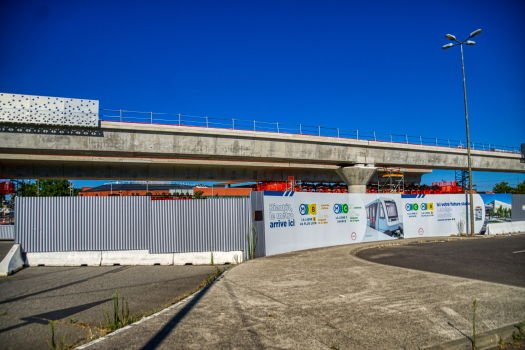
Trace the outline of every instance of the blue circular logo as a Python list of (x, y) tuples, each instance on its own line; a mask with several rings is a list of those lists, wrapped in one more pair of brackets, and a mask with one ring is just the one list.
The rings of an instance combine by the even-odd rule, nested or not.
[(407, 203), (405, 206), (406, 211), (411, 211), (412, 209), (412, 205)]
[(333, 209), (335, 214), (340, 214), (342, 209), (340, 204), (334, 204), (334, 205)]
[(421, 210), (427, 210), (427, 204), (425, 203), (421, 203)]
[(308, 206), (305, 204), (301, 204), (299, 208), (299, 211), (301, 215), (306, 215), (308, 212)]

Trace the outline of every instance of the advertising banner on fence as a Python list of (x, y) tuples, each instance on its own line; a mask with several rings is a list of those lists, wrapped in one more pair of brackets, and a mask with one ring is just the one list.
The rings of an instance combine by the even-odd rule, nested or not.
[[(465, 226), (467, 215), (464, 195), (439, 195), (403, 196), (399, 194), (340, 194), (293, 192), (282, 192), (264, 191), (264, 214), (266, 255), (271, 255), (300, 250), (354, 243), (428, 236), (446, 236), (459, 233), (462, 228), (466, 232)], [(483, 201), (479, 195), (474, 195), (476, 223), (475, 227), (476, 233), (481, 230), (484, 219)]]
[[(470, 204), (469, 197), (464, 194), (443, 194), (439, 195), (402, 195), (405, 238), (411, 238), (425, 236), (448, 236), (452, 234), (467, 233), (467, 229), (470, 212), (469, 208)], [(483, 227), (485, 216), (484, 203), (479, 195), (475, 193), (474, 198), (474, 221), (475, 219), (474, 232), (479, 233)]]

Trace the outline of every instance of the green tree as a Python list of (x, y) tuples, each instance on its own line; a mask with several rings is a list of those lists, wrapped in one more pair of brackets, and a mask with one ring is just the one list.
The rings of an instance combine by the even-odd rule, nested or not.
[(495, 213), (495, 212), (494, 208), (490, 208), (488, 212), (489, 216), (490, 217), (494, 217)]
[(16, 196), (33, 197), (39, 196), (44, 197), (67, 196), (78, 196), (78, 193), (82, 190), (79, 188), (75, 188), (72, 183), (67, 180), (45, 180), (39, 179), (33, 182), (30, 181), (26, 182), (20, 182), (17, 189)]
[(204, 191), (195, 191), (193, 197), (193, 199), (206, 199), (206, 196), (203, 196)]
[(45, 197), (66, 196), (77, 196), (81, 189), (74, 188), (73, 184), (66, 180), (39, 180), (39, 196)]
[(23, 181), (18, 183), (18, 185), (16, 189), (16, 195), (19, 196), (23, 196), (27, 197), (36, 196), (37, 194), (37, 188), (36, 183), (29, 182), (29, 180), (27, 181)]
[(510, 186), (509, 186), (508, 182), (499, 182), (501, 183), (497, 183), (493, 188), (493, 192), (496, 193), (512, 193), (514, 189)]
[(519, 183), (512, 193), (515, 194), (525, 194), (525, 181)]
[(500, 206), (497, 210), (497, 214), (499, 218), (500, 218), (504, 217), (504, 212), (503, 207), (501, 204)]

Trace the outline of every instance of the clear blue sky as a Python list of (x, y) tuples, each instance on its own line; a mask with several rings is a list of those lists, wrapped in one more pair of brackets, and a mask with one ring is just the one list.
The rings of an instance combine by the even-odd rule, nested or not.
[[(525, 141), (525, 20), (525, 2), (513, 0), (493, 1), (200, 1), (14, 1), (2, 0), (0, 4), (0, 92), (80, 98), (99, 99), (101, 108), (178, 113), (203, 116), (313, 125), (461, 140), (466, 140), (460, 51), (458, 46), (445, 51), (440, 48), (448, 42), (444, 34), (454, 34), (461, 40), (480, 27), (484, 31), (474, 39), (478, 44), (464, 48), (471, 141), (517, 146)], [(480, 190), (502, 180), (516, 185), (517, 174), (475, 174), (474, 181)], [(437, 171), (424, 177), (425, 182), (454, 179), (453, 172)]]

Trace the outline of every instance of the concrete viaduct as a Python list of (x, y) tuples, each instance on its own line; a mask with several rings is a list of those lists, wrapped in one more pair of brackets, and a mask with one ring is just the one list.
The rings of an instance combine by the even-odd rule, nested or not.
[[(377, 168), (386, 167), (411, 168), (405, 174), (408, 182), (414, 181), (429, 169), (467, 170), (467, 150), (443, 147), (304, 135), (180, 126), (101, 121), (97, 128), (0, 123), (0, 178), (107, 179), (135, 180), (224, 181), (283, 181), (289, 176), (308, 182), (346, 182), (350, 192), (365, 192), (367, 183), (374, 177)], [(525, 173), (525, 164), (519, 154), (488, 151), (472, 150), (472, 169), (478, 171)]]

